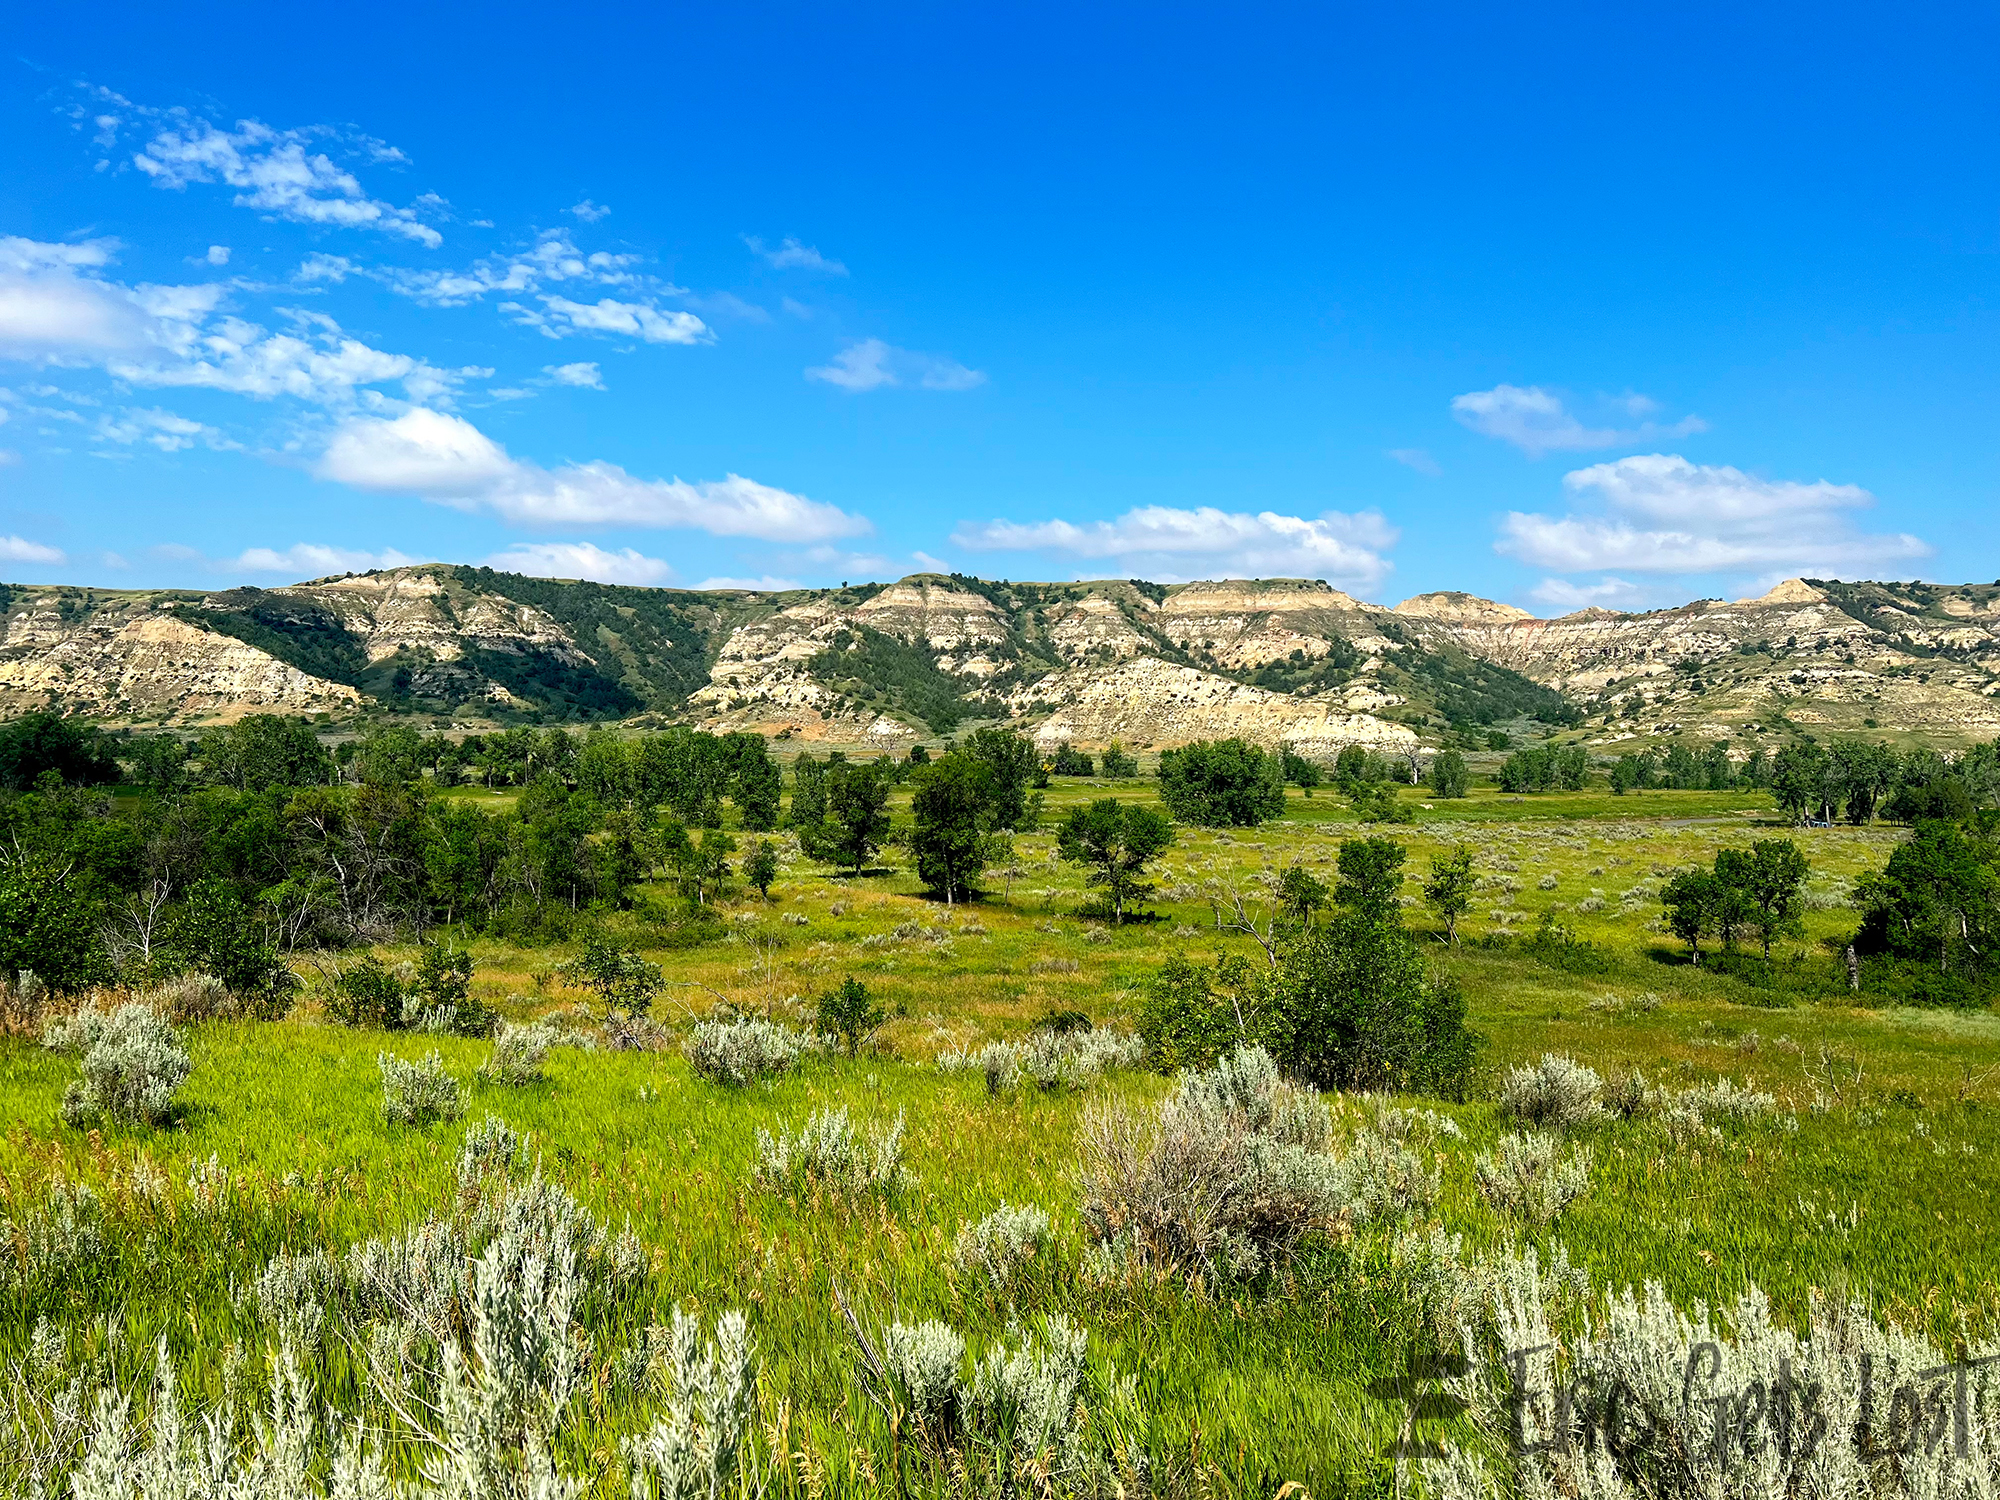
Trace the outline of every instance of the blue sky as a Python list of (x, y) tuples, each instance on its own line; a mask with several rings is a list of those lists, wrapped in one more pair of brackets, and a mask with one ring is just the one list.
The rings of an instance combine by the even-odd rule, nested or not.
[(944, 567), (1009, 578), (1315, 576), (1374, 601), (1460, 587), (1546, 613), (1736, 596), (1793, 573), (1964, 581), (2000, 577), (2000, 328), (1997, 16), (1986, 8), (1592, 7), (1027, 6), (392, 7), (361, 2), (332, 12), (241, 6), (47, 8), (13, 21), (0, 81), (0, 578), (223, 588), (431, 558), (639, 583), (838, 582)]

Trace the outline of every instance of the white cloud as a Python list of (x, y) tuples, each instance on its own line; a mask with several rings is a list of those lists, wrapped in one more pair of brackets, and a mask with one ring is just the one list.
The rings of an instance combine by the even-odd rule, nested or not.
[[(333, 134), (319, 129), (277, 131), (254, 120), (239, 121), (235, 132), (219, 130), (202, 120), (180, 115), (173, 127), (159, 131), (132, 162), (161, 188), (180, 190), (194, 183), (220, 182), (237, 189), (235, 204), (295, 222), (383, 231), (435, 248), (443, 241), (438, 232), (418, 219), (413, 209), (401, 209), (367, 196), (356, 178), (321, 151), (308, 151), (308, 141)], [(373, 142), (375, 159), (401, 159), (401, 153)]]
[(0, 535), (0, 561), (18, 562), (47, 565), (57, 565), (67, 562), (66, 554), (59, 549), (25, 539), (17, 535)]
[(649, 557), (629, 547), (612, 553), (587, 542), (520, 543), (485, 560), (487, 567), (539, 577), (586, 579), (603, 583), (648, 586), (669, 584), (676, 572), (665, 560)]
[(1436, 477), (1443, 471), (1432, 456), (1424, 449), (1401, 448), (1386, 450), (1386, 457), (1427, 477)]
[(601, 390), (605, 389), (598, 364), (594, 362), (576, 362), (567, 364), (543, 367), (543, 373), (551, 383), (563, 386)]
[(529, 294), (548, 284), (577, 282), (603, 286), (641, 288), (655, 295), (680, 295), (683, 289), (633, 271), (641, 256), (600, 251), (585, 253), (576, 246), (566, 230), (545, 231), (531, 248), (480, 260), (463, 269), (420, 270), (396, 267), (365, 268), (339, 257), (308, 256), (297, 274), (300, 279), (341, 279), (348, 274), (368, 276), (401, 295), (430, 306), (460, 306), (492, 293)]
[(1564, 574), (1608, 569), (1655, 574), (1754, 574), (1758, 576), (1880, 576), (1894, 564), (1931, 555), (1930, 544), (1911, 534), (1864, 534), (1855, 529), (1850, 515), (1874, 504), (1874, 497), (1859, 486), (1760, 479), (1732, 467), (1697, 465), (1679, 456), (1653, 454), (1590, 466), (1565, 475), (1564, 485), (1574, 499), (1600, 501), (1607, 513), (1562, 516), (1514, 512), (1503, 517), (1497, 551)]
[(335, 407), (352, 401), (360, 388), (400, 380), (410, 400), (444, 399), (467, 372), (438, 369), (417, 358), (380, 351), (342, 333), (337, 323), (321, 314), (294, 313), (297, 332), (283, 335), (220, 310), (226, 288), (217, 284), (124, 286), (99, 274), (117, 248), (108, 240), (69, 245), (0, 238), (0, 356), (42, 364), (97, 366), (132, 384), (162, 387), (205, 387), (263, 399), (284, 395)]
[(595, 223), (610, 215), (611, 211), (608, 207), (595, 204), (588, 198), (564, 211), (587, 223)]
[(102, 440), (128, 446), (142, 441), (169, 453), (191, 448), (199, 443), (213, 450), (233, 450), (241, 447), (215, 428), (164, 410), (127, 408), (115, 415), (107, 414), (99, 418), (94, 434)]
[(777, 248), (768, 247), (758, 236), (745, 236), (744, 241), (748, 248), (774, 268), (783, 269), (803, 269), (843, 277), (849, 274), (847, 267), (840, 262), (823, 256), (817, 248), (805, 245), (795, 238), (787, 236)]
[(217, 244), (208, 247), (205, 258), (208, 264), (219, 267), (228, 264), (231, 256), (231, 247)]
[(852, 343), (835, 355), (830, 365), (806, 369), (806, 378), (858, 393), (885, 387), (915, 385), (925, 389), (958, 391), (976, 387), (986, 380), (985, 374), (946, 358), (896, 348), (877, 338)]
[(1544, 579), (1531, 593), (1539, 601), (1568, 610), (1592, 607), (1627, 609), (1642, 607), (1647, 601), (1646, 591), (1630, 581), (1613, 576), (1607, 576), (1595, 583), (1584, 585), (1560, 578)]
[(1062, 520), (1026, 524), (1007, 521), (960, 525), (952, 539), (957, 545), (976, 550), (1047, 551), (1114, 563), (1119, 569), (1162, 579), (1286, 576), (1322, 578), (1332, 583), (1370, 587), (1385, 577), (1393, 565), (1381, 554), (1397, 540), (1398, 532), (1376, 511), (1348, 514), (1330, 511), (1313, 520), (1267, 512), (1232, 514), (1210, 506), (1193, 509), (1149, 506), (1136, 508), (1113, 520), (1078, 525)]
[(694, 587), (698, 590), (705, 591), (785, 592), (803, 587), (800, 582), (787, 578), (765, 575), (757, 578), (719, 576), (706, 579)]
[(912, 551), (911, 557), (924, 571), (947, 573), (954, 571), (949, 563), (921, 550)]
[(544, 295), (539, 298), (547, 312), (540, 313), (516, 303), (501, 304), (519, 323), (536, 328), (548, 337), (560, 339), (579, 333), (620, 334), (637, 337), (649, 343), (693, 344), (712, 341), (712, 335), (702, 319), (688, 312), (660, 309), (650, 303), (623, 302), (606, 297), (591, 305), (554, 295)]
[[(1503, 383), (1488, 391), (1467, 393), (1453, 398), (1450, 409), (1459, 422), (1473, 431), (1516, 445), (1532, 458), (1547, 452), (1583, 450), (1677, 438), (1705, 431), (1708, 425), (1699, 417), (1691, 415), (1667, 427), (1647, 421), (1633, 428), (1589, 427), (1569, 411), (1560, 395), (1540, 387), (1519, 387)], [(1604, 402), (1630, 417), (1643, 417), (1658, 409), (1657, 403), (1634, 392)]]
[(234, 559), (218, 560), (207, 565), (219, 571), (242, 571), (283, 575), (297, 579), (408, 566), (424, 560), (390, 548), (375, 552), (309, 543), (296, 543), (282, 551), (264, 547), (250, 548)]
[(642, 480), (607, 462), (573, 463), (551, 470), (512, 457), (468, 421), (421, 407), (394, 419), (353, 417), (337, 430), (316, 470), (319, 476), (368, 490), (414, 494), (467, 509), (486, 508), (515, 523), (538, 525), (623, 525), (704, 530), (713, 534), (805, 543), (868, 532), (869, 522), (831, 506), (732, 474), (720, 481)]

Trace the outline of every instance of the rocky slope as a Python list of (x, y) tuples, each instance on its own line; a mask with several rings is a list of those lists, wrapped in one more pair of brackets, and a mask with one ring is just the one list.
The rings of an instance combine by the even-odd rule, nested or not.
[(387, 711), (464, 724), (593, 718), (687, 721), (829, 744), (898, 746), (981, 722), (1006, 722), (1053, 743), (1154, 749), (1232, 734), (1325, 757), (1352, 743), (1396, 754), (1457, 728), (1529, 718), (1577, 728), (1602, 746), (1656, 733), (1711, 738), (1791, 729), (1899, 733), (1955, 743), (2000, 735), (2000, 587), (1788, 582), (1757, 599), (1635, 614), (1590, 609), (1552, 620), (1451, 590), (1380, 608), (1313, 581), (1006, 583), (924, 573), (891, 584), (773, 594), (625, 588), (435, 565), (214, 594), (0, 585), (0, 715), (51, 706), (116, 722), (194, 723), (268, 711), (335, 716)]

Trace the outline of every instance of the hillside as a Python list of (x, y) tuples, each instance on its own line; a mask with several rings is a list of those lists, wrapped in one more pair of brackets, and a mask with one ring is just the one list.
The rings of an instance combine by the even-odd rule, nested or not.
[(842, 589), (702, 592), (540, 579), (463, 566), (423, 565), (266, 589), (122, 591), (0, 584), (0, 714), (52, 706), (118, 723), (194, 724), (257, 712), (417, 715), (468, 724), (538, 720), (680, 720), (813, 742), (892, 746), (1003, 721), (1053, 742), (1159, 748), (1206, 736), (1238, 735), (1325, 756), (1352, 742), (1394, 753), (1476, 725), (1534, 720), (1608, 745), (1640, 735), (1731, 736), (1752, 728), (1875, 731), (1959, 742), (2000, 734), (2000, 585), (1846, 584), (1792, 579), (1754, 601), (1705, 601), (1640, 615), (1590, 609), (1549, 621), (1463, 592), (1430, 593), (1384, 609), (1312, 580), (1022, 583), (930, 574)]

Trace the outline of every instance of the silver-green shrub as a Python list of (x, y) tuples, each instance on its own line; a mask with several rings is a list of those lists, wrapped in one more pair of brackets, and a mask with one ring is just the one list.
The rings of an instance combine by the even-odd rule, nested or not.
[(60, 1176), (51, 1179), (42, 1202), (17, 1220), (0, 1213), (0, 1292), (9, 1293), (32, 1289), (72, 1287), (107, 1255), (104, 1212), (100, 1199), (87, 1184), (70, 1184)]
[(180, 1034), (149, 1006), (129, 1002), (108, 1013), (86, 1008), (44, 1030), (43, 1046), (79, 1055), (79, 1077), (65, 1093), (61, 1112), (66, 1122), (79, 1127), (106, 1120), (158, 1126), (172, 1115), (175, 1095), (191, 1073), (192, 1063)]
[(697, 1075), (728, 1087), (742, 1087), (761, 1077), (784, 1073), (792, 1069), (811, 1047), (810, 1038), (790, 1028), (756, 1017), (727, 1020), (704, 1020), (696, 1023), (683, 1049)]
[(904, 1117), (900, 1114), (887, 1130), (857, 1131), (843, 1107), (813, 1113), (794, 1135), (781, 1126), (776, 1135), (758, 1128), (756, 1176), (761, 1183), (780, 1191), (823, 1191), (843, 1196), (892, 1195), (907, 1185), (909, 1178), (903, 1163)]
[(1287, 1084), (1263, 1048), (1243, 1047), (1208, 1072), (1184, 1074), (1174, 1093), (1149, 1112), (1119, 1105), (1087, 1115), (1080, 1131), (1084, 1224), (1101, 1251), (1096, 1263), (1108, 1270), (1121, 1260), (1215, 1278), (1253, 1275), (1289, 1253), (1306, 1230), (1334, 1223), (1344, 1207), (1340, 1161), (1333, 1153), (1331, 1115), (1316, 1093)]
[(554, 1027), (541, 1024), (518, 1025), (502, 1021), (496, 1030), (490, 1055), (480, 1071), (482, 1077), (507, 1086), (526, 1087), (545, 1080), (544, 1064), (549, 1050), (560, 1043), (561, 1037)]
[(962, 1270), (982, 1272), (995, 1288), (1011, 1284), (1017, 1273), (1049, 1247), (1052, 1227), (1047, 1211), (1033, 1204), (1016, 1207), (1004, 1203), (980, 1221), (963, 1224), (955, 1240), (955, 1261)]
[(1109, 1069), (1137, 1067), (1144, 1059), (1144, 1042), (1134, 1035), (1105, 1028), (1070, 1033), (1038, 1032), (1021, 1041), (992, 1041), (979, 1048), (944, 1052), (935, 1060), (941, 1072), (984, 1072), (991, 1092), (1008, 1092), (1025, 1081), (1048, 1093), (1086, 1089)]
[(717, 1317), (714, 1339), (703, 1343), (699, 1321), (675, 1309), (671, 1334), (660, 1354), (656, 1383), (668, 1393), (667, 1412), (643, 1435), (625, 1443), (634, 1500), (707, 1500), (730, 1492), (741, 1482), (743, 1494), (761, 1494), (765, 1485), (755, 1457), (756, 1369), (754, 1346), (743, 1313), (734, 1310)]
[(446, 1070), (439, 1054), (433, 1051), (414, 1063), (386, 1054), (377, 1054), (382, 1083), (385, 1119), (392, 1124), (417, 1125), (455, 1121), (464, 1114), (465, 1098), (461, 1084)]
[(1514, 1132), (1501, 1139), (1492, 1153), (1481, 1153), (1474, 1160), (1474, 1175), (1480, 1191), (1497, 1211), (1515, 1216), (1537, 1225), (1550, 1224), (1589, 1189), (1591, 1157), (1588, 1147), (1566, 1150), (1560, 1138), (1548, 1134)]
[(1593, 1123), (1602, 1117), (1603, 1080), (1594, 1070), (1565, 1056), (1546, 1053), (1539, 1063), (1511, 1068), (1503, 1080), (1500, 1103), (1505, 1111), (1530, 1128), (1568, 1129)]

